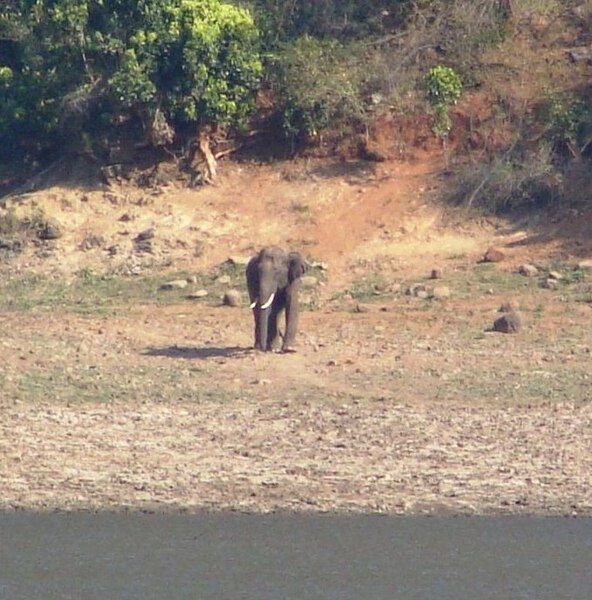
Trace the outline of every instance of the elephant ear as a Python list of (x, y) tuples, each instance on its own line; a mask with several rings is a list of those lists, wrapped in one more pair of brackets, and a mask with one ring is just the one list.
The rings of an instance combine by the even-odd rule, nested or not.
[(299, 253), (290, 253), (288, 257), (288, 278), (290, 283), (300, 277), (305, 273), (307, 268), (304, 260)]

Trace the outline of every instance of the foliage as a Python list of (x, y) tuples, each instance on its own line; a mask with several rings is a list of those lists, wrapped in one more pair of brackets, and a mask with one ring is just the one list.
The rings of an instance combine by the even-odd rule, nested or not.
[(274, 56), (272, 79), (272, 85), (278, 99), (283, 118), (283, 126), (287, 136), (294, 137), (303, 134), (313, 137), (330, 124), (334, 126), (362, 118), (365, 108), (361, 92), (362, 79), (359, 60), (351, 46), (345, 46), (334, 40), (320, 40), (307, 36), (303, 36), (294, 42), (286, 45)]
[(459, 76), (452, 68), (440, 65), (430, 69), (425, 78), (425, 84), (427, 96), (434, 109), (434, 121), (433, 130), (435, 135), (441, 138), (445, 138), (448, 134), (452, 126), (452, 122), (448, 110), (448, 106), (457, 102), (460, 97), (462, 89), (462, 82)]
[(545, 135), (555, 148), (561, 151), (563, 146), (567, 146), (572, 154), (574, 153), (578, 156), (587, 148), (592, 140), (592, 107), (586, 95), (579, 97), (571, 95), (567, 96), (555, 93), (551, 93), (542, 103), (538, 117), (544, 127)]
[(451, 197), (456, 203), (479, 207), (492, 212), (501, 212), (527, 206), (539, 206), (557, 199), (560, 197), (559, 174), (554, 164), (551, 148), (544, 144), (534, 150), (518, 147), (503, 155), (495, 155), (488, 161), (470, 166), (460, 165), (454, 177), (454, 187)]
[(429, 100), (434, 104), (455, 104), (460, 97), (462, 89), (462, 82), (460, 77), (452, 68), (440, 65), (430, 69), (426, 77), (425, 83)]
[(261, 71), (258, 47), (258, 33), (249, 11), (214, 0), (16, 0), (0, 11), (0, 29), (13, 33), (0, 39), (0, 131), (5, 143), (2, 149), (9, 154), (22, 147), (24, 140), (33, 140), (37, 150), (53, 148), (66, 135), (114, 123), (118, 116), (139, 117), (147, 131), (159, 116), (175, 127), (189, 125), (196, 127), (206, 124), (229, 125), (243, 122), (251, 110)]
[(412, 3), (407, 0), (253, 0), (251, 4), (268, 48), (275, 48), (280, 44), (306, 35), (324, 39), (330, 38), (343, 40), (376, 34), (381, 34), (401, 25)]

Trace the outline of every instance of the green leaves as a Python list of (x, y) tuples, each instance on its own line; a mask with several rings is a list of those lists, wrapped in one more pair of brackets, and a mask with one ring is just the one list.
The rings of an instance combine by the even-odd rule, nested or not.
[[(102, 124), (119, 120), (119, 116), (159, 114), (171, 128), (187, 124), (197, 127), (207, 124), (233, 125), (243, 122), (253, 107), (262, 69), (259, 53), (259, 35), (248, 10), (215, 0), (16, 0), (7, 8), (0, 8), (0, 29), (15, 34), (9, 39), (0, 39), (0, 52), (4, 65), (0, 64), (0, 135), (5, 143), (0, 151), (12, 155), (17, 147), (26, 152), (52, 148), (61, 135), (57, 123), (68, 123), (69, 133), (83, 133), (87, 127), (97, 133), (96, 111), (100, 105)], [(63, 112), (73, 107), (71, 97), (76, 97), (75, 116)]]
[(461, 95), (462, 87), (462, 82), (459, 75), (451, 68), (446, 66), (438, 65), (429, 70), (425, 80), (426, 87), (428, 98), (431, 103), (456, 104)]
[(440, 65), (430, 69), (425, 78), (425, 86), (428, 99), (432, 105), (434, 112), (434, 121), (432, 130), (437, 137), (445, 139), (448, 135), (452, 126), (452, 122), (448, 110), (448, 106), (457, 102), (460, 97), (462, 90), (462, 82), (460, 77), (452, 68)]

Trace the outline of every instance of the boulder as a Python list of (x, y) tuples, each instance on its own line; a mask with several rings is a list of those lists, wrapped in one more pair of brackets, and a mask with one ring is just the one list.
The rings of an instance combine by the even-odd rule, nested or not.
[(415, 283), (410, 286), (407, 290), (407, 295), (418, 297), (418, 295), (422, 292), (426, 292), (426, 287), (424, 284), (420, 283)]
[(449, 286), (437, 286), (432, 289), (430, 296), (435, 299), (446, 299), (450, 297), (451, 293)]
[(518, 269), (518, 273), (526, 277), (533, 277), (537, 275), (538, 271), (537, 267), (531, 264), (521, 264)]
[(49, 218), (44, 221), (40, 226), (37, 232), (38, 237), (42, 240), (53, 240), (61, 238), (63, 235), (63, 231), (61, 225), (55, 219)]
[(160, 287), (161, 290), (166, 290), (183, 289), (187, 287), (187, 282), (185, 279), (179, 280), (173, 280), (162, 284)]
[(236, 290), (228, 290), (223, 297), (223, 305), (231, 307), (240, 307), (242, 304), (242, 295), (240, 291)]
[(187, 295), (187, 298), (193, 300), (197, 299), (201, 299), (208, 296), (209, 292), (204, 289), (200, 289), (202, 290), (197, 290), (197, 291)]
[(493, 327), (493, 331), (494, 331), (506, 334), (518, 333), (522, 327), (522, 323), (520, 315), (516, 312), (508, 312), (494, 321)]
[(505, 253), (498, 249), (491, 246), (485, 253), (481, 261), (487, 263), (495, 263), (502, 262), (506, 257)]

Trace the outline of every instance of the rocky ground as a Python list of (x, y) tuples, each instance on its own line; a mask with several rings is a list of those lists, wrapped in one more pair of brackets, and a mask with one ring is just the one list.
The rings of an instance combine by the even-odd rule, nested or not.
[[(407, 513), (442, 511), (481, 513), (592, 514), (591, 339), (592, 274), (591, 219), (578, 210), (532, 214), (507, 220), (457, 213), (436, 202), (442, 165), (430, 157), (412, 163), (352, 164), (300, 161), (273, 166), (226, 165), (220, 184), (196, 191), (165, 184), (147, 190), (123, 181), (109, 186), (58, 186), (10, 198), (0, 208), (0, 506), (5, 509), (144, 508), (270, 510), (344, 510)], [(271, 242), (304, 251), (312, 266), (305, 282), (299, 352), (292, 356), (251, 352), (251, 316), (244, 300), (244, 264), (251, 252)], [(222, 299), (230, 290), (234, 305), (222, 306)]]
[[(149, 278), (94, 277), (84, 274), (66, 284), (61, 279), (12, 280), (1, 287), (0, 344), (0, 505), (5, 509), (141, 508), (146, 509), (328, 510), (478, 513), (592, 514), (592, 427), (588, 273), (564, 267), (557, 289), (547, 289), (548, 272), (529, 277), (495, 264), (478, 265), (462, 259), (431, 281), (430, 273), (405, 282), (373, 271), (327, 299), (318, 285), (306, 291), (309, 309), (303, 314), (299, 353), (289, 355), (251, 352), (251, 318), (249, 308), (220, 306), (225, 288), (243, 289), (241, 267), (192, 276), (188, 285), (162, 290), (162, 283), (181, 278), (167, 273)], [(518, 306), (522, 327), (515, 335), (489, 332), (504, 298)], [(449, 292), (433, 299), (434, 283)], [(316, 271), (319, 282), (331, 273)]]

